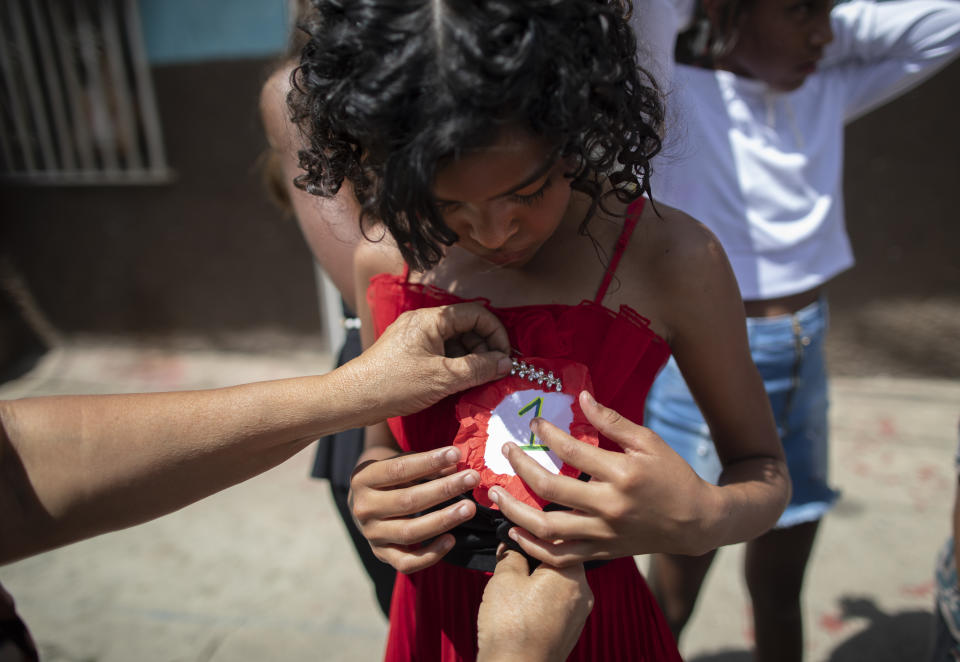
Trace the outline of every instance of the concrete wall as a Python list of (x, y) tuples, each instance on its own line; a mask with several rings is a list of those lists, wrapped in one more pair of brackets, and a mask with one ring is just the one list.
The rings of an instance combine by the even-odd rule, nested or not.
[(843, 374), (868, 374), (933, 375), (957, 380), (960, 375), (960, 215), (954, 195), (960, 191), (960, 128), (957, 105), (960, 86), (960, 62), (955, 62), (925, 84), (851, 125), (847, 131), (845, 188), (849, 230), (858, 264), (830, 286), (833, 317), (830, 357), (834, 370)]
[(87, 336), (120, 336), (175, 344), (196, 343), (236, 349), (259, 347), (281, 336), (293, 343), (315, 343), (319, 325), (311, 258), (294, 221), (283, 217), (267, 198), (257, 163), (265, 145), (257, 111), (258, 92), (271, 64), (263, 59), (156, 67), (153, 73), (170, 165), (177, 172), (174, 183), (152, 187), (6, 188), (0, 201), (0, 245), (51, 325), (69, 339)]
[[(153, 188), (7, 188), (0, 199), (0, 249), (32, 294), (40, 311), (67, 339), (93, 336), (142, 339), (173, 344), (201, 344), (233, 349), (298, 346), (316, 344), (320, 331), (310, 257), (295, 225), (271, 207), (260, 183), (256, 163), (264, 144), (256, 112), (257, 94), (270, 62), (259, 60), (156, 67), (155, 80), (170, 161), (179, 176), (172, 185)], [(831, 288), (834, 327), (829, 355), (839, 374), (930, 374), (953, 378), (960, 374), (960, 226), (952, 195), (960, 183), (960, 127), (957, 122), (956, 90), (960, 89), (960, 63), (955, 63), (927, 84), (852, 125), (848, 131), (847, 206), (859, 266), (839, 278)]]

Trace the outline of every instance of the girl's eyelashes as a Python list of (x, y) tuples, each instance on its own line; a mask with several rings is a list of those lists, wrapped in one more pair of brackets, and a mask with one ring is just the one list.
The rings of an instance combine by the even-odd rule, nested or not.
[(527, 195), (513, 194), (509, 196), (510, 200), (521, 204), (532, 205), (540, 201), (544, 196), (546, 191), (552, 184), (552, 178), (548, 177), (540, 188), (536, 192)]
[[(544, 197), (545, 193), (552, 185), (552, 177), (548, 177), (540, 188), (533, 193), (524, 195), (518, 194), (511, 194), (506, 198), (514, 202), (526, 205), (533, 205), (540, 201)], [(456, 211), (463, 206), (463, 202), (439, 200), (435, 202), (436, 208), (440, 214), (451, 213)]]

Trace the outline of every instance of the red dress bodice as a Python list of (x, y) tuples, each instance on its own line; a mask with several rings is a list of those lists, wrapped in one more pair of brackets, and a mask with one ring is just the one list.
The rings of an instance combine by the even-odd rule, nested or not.
[[(614, 312), (593, 301), (585, 301), (578, 305), (533, 305), (502, 308), (491, 307), (485, 299), (470, 299), (485, 305), (501, 320), (508, 332), (511, 346), (520, 357), (562, 358), (580, 362), (588, 367), (597, 400), (635, 422), (642, 423), (645, 398), (653, 381), (671, 353), (668, 344), (651, 330), (647, 319), (625, 306)], [(466, 301), (441, 289), (408, 282), (405, 275), (381, 274), (372, 278), (367, 293), (377, 336), (404, 311)], [(452, 443), (459, 427), (454, 412), (458, 396), (452, 396), (422, 412), (410, 416), (390, 419), (388, 424), (402, 450), (420, 452)], [(601, 447), (615, 450), (620, 447), (601, 437)]]

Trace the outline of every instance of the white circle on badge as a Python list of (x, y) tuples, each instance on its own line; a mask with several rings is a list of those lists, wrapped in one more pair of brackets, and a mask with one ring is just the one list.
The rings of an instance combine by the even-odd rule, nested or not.
[(569, 433), (573, 418), (573, 396), (563, 393), (530, 389), (510, 393), (492, 411), (487, 427), (487, 438), (484, 454), (484, 461), (487, 467), (498, 474), (514, 476), (516, 472), (501, 451), (505, 443), (512, 442), (519, 446), (527, 455), (553, 474), (558, 474), (563, 466), (562, 460), (533, 435), (529, 426), (532, 419), (538, 416)]

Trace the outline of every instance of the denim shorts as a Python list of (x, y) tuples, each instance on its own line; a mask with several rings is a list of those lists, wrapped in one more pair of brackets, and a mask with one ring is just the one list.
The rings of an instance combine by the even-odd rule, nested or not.
[[(827, 415), (828, 403), (824, 343), (828, 322), (828, 306), (822, 299), (790, 315), (762, 318), (747, 318), (747, 330), (752, 357), (764, 382), (784, 448), (793, 488), (791, 501), (775, 527), (785, 528), (820, 519), (839, 496), (827, 483), (828, 457), (827, 449), (828, 429)], [(682, 377), (675, 361), (672, 357), (652, 386), (646, 403), (645, 425), (661, 436), (703, 479), (716, 484), (722, 469), (707, 426)]]
[(938, 554), (935, 567), (934, 637), (930, 662), (957, 662), (960, 658), (960, 592), (957, 581), (957, 570), (954, 558), (954, 540), (951, 536), (945, 543)]

